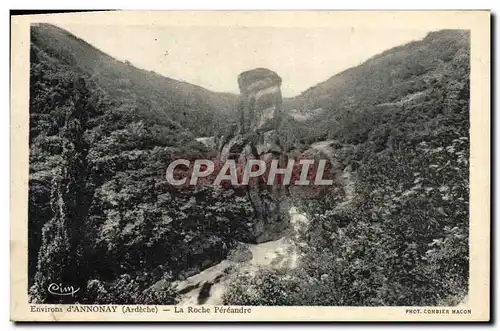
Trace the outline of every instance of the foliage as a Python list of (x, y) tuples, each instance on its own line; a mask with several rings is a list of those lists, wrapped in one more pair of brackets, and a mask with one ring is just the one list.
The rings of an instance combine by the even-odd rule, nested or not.
[(264, 269), (260, 269), (254, 276), (247, 273), (237, 274), (233, 279), (232, 286), (223, 294), (223, 304), (230, 305), (268, 306), (281, 306), (294, 304), (294, 296), (299, 290), (299, 283), (295, 281), (286, 279), (286, 272), (283, 270), (276, 272)]
[(90, 303), (99, 304), (131, 304), (154, 305), (171, 305), (177, 303), (177, 295), (170, 283), (166, 284), (159, 290), (150, 287), (143, 290), (143, 285), (140, 281), (134, 280), (129, 274), (123, 274), (114, 281), (110, 283), (105, 283), (98, 280), (93, 280), (89, 281), (87, 287), (88, 299)]
[(81, 263), (85, 260), (80, 243), (87, 225), (87, 215), (91, 200), (92, 193), (87, 184), (88, 167), (87, 162), (88, 145), (84, 138), (89, 116), (97, 113), (84, 79), (80, 78), (70, 82), (66, 87), (71, 96), (63, 106), (65, 111), (65, 123), (61, 130), (60, 135), (62, 146), (61, 157), (62, 161), (60, 167), (56, 169), (56, 174), (52, 179), (51, 205), (53, 213), (52, 219), (44, 225), (42, 233), (42, 240), (35, 279), (39, 292), (33, 295), (38, 296), (38, 300), (45, 301), (54, 299), (47, 291), (50, 283), (70, 283), (78, 288), (86, 273), (81, 271)]

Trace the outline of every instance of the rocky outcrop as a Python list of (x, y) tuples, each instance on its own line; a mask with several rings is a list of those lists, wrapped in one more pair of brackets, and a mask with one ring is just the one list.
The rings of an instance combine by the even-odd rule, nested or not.
[[(240, 118), (238, 132), (230, 141), (221, 148), (220, 158), (223, 162), (227, 158), (263, 159), (269, 162), (273, 159), (287, 161), (275, 133), (279, 123), (282, 109), (281, 78), (274, 72), (268, 69), (259, 68), (241, 73), (238, 78), (240, 93), (238, 108), (238, 113)], [(279, 239), (290, 224), (289, 205), (285, 187), (281, 185), (267, 185), (264, 180), (259, 183), (252, 183), (247, 186), (247, 195), (253, 206), (255, 213), (254, 220), (249, 229), (249, 240), (257, 243)]]
[(215, 137), (211, 136), (212, 137), (199, 137), (195, 140), (201, 143), (207, 148), (211, 150), (216, 148), (216, 141)]
[(239, 108), (241, 132), (249, 132), (265, 131), (276, 128), (282, 108), (281, 79), (276, 73), (267, 69), (259, 68), (252, 70), (243, 72), (238, 77), (238, 82), (241, 93), (238, 106)]

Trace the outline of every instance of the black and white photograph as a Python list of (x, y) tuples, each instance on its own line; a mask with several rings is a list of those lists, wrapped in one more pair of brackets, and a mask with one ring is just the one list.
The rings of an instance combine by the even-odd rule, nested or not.
[(29, 173), (27, 180), (27, 299), (32, 312), (57, 307), (73, 307), (73, 312), (116, 310), (116, 305), (171, 306), (171, 312), (200, 312), (206, 309), (221, 313), (248, 313), (252, 307), (409, 307), (434, 307), (420, 315), (446, 314), (469, 314), (471, 258), (470, 231), (471, 137), (471, 30), (466, 28), (388, 27), (325, 26), (161, 25), (134, 22), (115, 24), (111, 21), (88, 24), (82, 19), (30, 23), (29, 30)]

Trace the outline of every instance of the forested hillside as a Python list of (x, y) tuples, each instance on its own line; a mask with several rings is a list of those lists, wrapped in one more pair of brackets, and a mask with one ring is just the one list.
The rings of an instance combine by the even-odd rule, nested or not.
[(149, 118), (158, 123), (174, 121), (197, 136), (203, 136), (212, 135), (226, 119), (228, 111), (232, 110), (236, 101), (236, 96), (231, 94), (211, 92), (201, 87), (162, 76), (153, 72), (139, 69), (127, 62), (122, 62), (111, 57), (84, 41), (62, 29), (50, 24), (40, 24), (33, 27), (31, 37), (36, 47), (48, 55), (69, 66), (86, 74), (111, 97), (122, 102), (131, 108), (135, 108), (141, 117)]
[(303, 256), (298, 267), (293, 270), (262, 270), (257, 276), (239, 275), (225, 296), (226, 304), (280, 305), (454, 305), (462, 301), (468, 292), (469, 182), (469, 37), (468, 31), (446, 30), (430, 33), (425, 39), (397, 47), (375, 56), (359, 66), (349, 69), (310, 89), (294, 99), (287, 100), (286, 107), (306, 111), (322, 108), (322, 112), (312, 116), (300, 125), (312, 127), (301, 136), (309, 142), (331, 138), (334, 159), (354, 181), (354, 195), (345, 202), (335, 194), (300, 202), (301, 209), (309, 215), (310, 224), (301, 231)]
[[(367, 118), (357, 118), (370, 113), (382, 113), (396, 109), (428, 102), (434, 102), (436, 97), (432, 93), (442, 93), (443, 87), (439, 88), (435, 84), (442, 84), (448, 80), (450, 74), (457, 76), (461, 73), (452, 73), (446, 64), (458, 56), (465, 60), (468, 54), (468, 32), (456, 30), (443, 30), (429, 33), (423, 40), (396, 47), (374, 56), (359, 66), (350, 68), (315, 86), (310, 88), (295, 98), (285, 99), (284, 109), (297, 109), (304, 113), (316, 114), (310, 121), (319, 123), (315, 130), (319, 138), (326, 138), (347, 137), (350, 142), (356, 143), (359, 138), (355, 135), (366, 135), (372, 126), (376, 126), (377, 122), (369, 125), (364, 132), (352, 129), (353, 125), (365, 126)], [(344, 117), (349, 118), (351, 123), (336, 123)], [(323, 110), (319, 116), (317, 110)], [(349, 112), (356, 112), (352, 117)]]
[(163, 171), (171, 160), (177, 157), (206, 155), (208, 151), (193, 138), (211, 132), (219, 123), (219, 111), (229, 108), (234, 97), (210, 92), (199, 87), (179, 82), (140, 70), (115, 60), (68, 33), (51, 25), (36, 25), (31, 29), (30, 106), (29, 258), (29, 282), (31, 301), (51, 303), (58, 298), (48, 295), (48, 285), (53, 282), (67, 282), (82, 289), (72, 301), (102, 303), (174, 303), (175, 295), (168, 290), (157, 292), (147, 289), (159, 279), (167, 280), (181, 277), (217, 262), (226, 255), (245, 222), (252, 217), (245, 200), (226, 192), (205, 187), (180, 192), (164, 184)]

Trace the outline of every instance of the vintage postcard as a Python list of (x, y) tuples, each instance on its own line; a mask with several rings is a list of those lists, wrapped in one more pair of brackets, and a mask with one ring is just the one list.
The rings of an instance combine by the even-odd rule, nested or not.
[(490, 11), (153, 11), (120, 11), (13, 16), (11, 22), (11, 320), (18, 321), (486, 321), (490, 320)]

